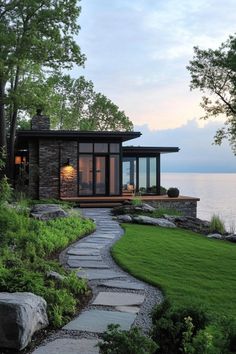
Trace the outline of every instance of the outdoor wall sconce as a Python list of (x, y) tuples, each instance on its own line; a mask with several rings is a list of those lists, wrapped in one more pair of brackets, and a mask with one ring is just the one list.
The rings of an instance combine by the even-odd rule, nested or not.
[(71, 166), (70, 159), (71, 158), (67, 158), (67, 163), (66, 161), (65, 166)]
[(15, 165), (20, 165), (22, 162), (22, 160), (21, 156), (15, 156)]

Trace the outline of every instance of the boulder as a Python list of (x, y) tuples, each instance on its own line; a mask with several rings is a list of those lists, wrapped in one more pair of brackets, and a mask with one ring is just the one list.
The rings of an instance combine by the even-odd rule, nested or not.
[(8, 293), (0, 293), (0, 347), (9, 348), (20, 350), (24, 349), (30, 341), (33, 334), (37, 331), (47, 326), (48, 325), (48, 321), (46, 309), (47, 305), (44, 299), (31, 293), (24, 292)]
[(130, 215), (126, 215), (127, 214), (123, 215), (118, 215), (116, 218), (117, 221), (127, 223), (131, 223), (132, 221), (132, 217)]
[(154, 218), (147, 216), (140, 215), (138, 216), (133, 217), (133, 221), (139, 224), (143, 224), (157, 226), (173, 228), (177, 227), (176, 226), (174, 223), (166, 219), (160, 218)]
[(193, 217), (189, 216), (171, 216), (165, 215), (165, 218), (170, 221), (174, 223), (177, 227), (186, 229), (199, 233), (206, 234), (206, 236), (209, 232), (210, 222)]
[(217, 233), (215, 233), (207, 235), (208, 238), (217, 239), (223, 239), (223, 236), (222, 235)]
[(128, 204), (124, 204), (120, 206), (113, 208), (113, 214), (116, 215), (124, 215), (128, 214), (128, 215), (132, 214), (136, 214), (144, 212), (147, 213), (151, 213), (156, 210), (155, 209), (155, 208), (145, 203), (143, 203), (139, 205)]
[(30, 212), (30, 216), (31, 216), (39, 220), (44, 220), (44, 221), (52, 219), (64, 217), (68, 216), (68, 214), (59, 206), (61, 205), (53, 204), (37, 204), (33, 206)]
[(65, 278), (66, 277), (62, 275), (57, 272), (54, 271), (50, 271), (46, 273), (48, 279), (49, 278), (55, 280), (59, 282), (62, 282)]
[(233, 235), (230, 235), (226, 237), (225, 236), (225, 240), (235, 243), (236, 241), (236, 234), (231, 234)]

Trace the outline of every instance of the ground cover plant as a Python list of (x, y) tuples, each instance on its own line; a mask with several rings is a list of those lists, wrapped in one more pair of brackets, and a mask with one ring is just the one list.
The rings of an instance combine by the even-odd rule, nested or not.
[(236, 317), (236, 302), (235, 298), (236, 286), (235, 272), (236, 250), (235, 245), (227, 242), (210, 239), (187, 230), (177, 229), (171, 229), (140, 225), (125, 225), (125, 234), (113, 247), (112, 252), (113, 256), (120, 266), (138, 278), (161, 288), (174, 306), (189, 306), (194, 304), (197, 306), (204, 304), (204, 307), (209, 314), (213, 316), (231, 316)]
[[(63, 218), (52, 220), (45, 222), (36, 220), (29, 217), (28, 212), (27, 203), (14, 204), (14, 206), (5, 204), (0, 205), (0, 291), (14, 292), (17, 291), (28, 291), (44, 297), (48, 304), (48, 312), (50, 323), (55, 327), (60, 327), (67, 321), (69, 317), (75, 313), (79, 301), (83, 299), (88, 292), (87, 283), (83, 280), (78, 278), (75, 273), (67, 273), (54, 258), (54, 255), (82, 236), (90, 232), (94, 229), (94, 225), (91, 220), (81, 218), (78, 214)], [(50, 278), (47, 273), (51, 271), (56, 271), (65, 277), (61, 280)]]

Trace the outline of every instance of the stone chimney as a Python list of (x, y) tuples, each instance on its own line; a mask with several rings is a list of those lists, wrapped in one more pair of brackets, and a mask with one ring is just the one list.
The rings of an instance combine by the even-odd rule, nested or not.
[(31, 129), (34, 130), (50, 130), (50, 120), (48, 116), (42, 115), (42, 109), (37, 109), (36, 114), (36, 115), (32, 117), (31, 124)]

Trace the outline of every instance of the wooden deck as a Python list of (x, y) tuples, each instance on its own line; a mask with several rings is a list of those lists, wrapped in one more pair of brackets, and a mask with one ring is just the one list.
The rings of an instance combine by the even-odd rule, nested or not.
[[(135, 196), (129, 195), (122, 195), (120, 196), (103, 196), (79, 197), (59, 198), (64, 201), (79, 203), (78, 204), (82, 207), (113, 207), (123, 203), (125, 201), (130, 201), (135, 198)], [(180, 201), (198, 201), (201, 199), (197, 198), (188, 196), (180, 196), (177, 198), (170, 198), (166, 195), (160, 195), (162, 196), (154, 195), (146, 195), (144, 196), (138, 196), (140, 197), (142, 201), (146, 202), (151, 201), (161, 202)]]

